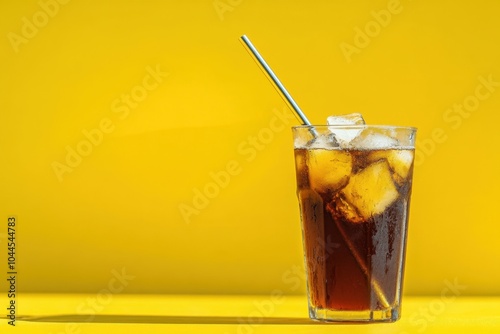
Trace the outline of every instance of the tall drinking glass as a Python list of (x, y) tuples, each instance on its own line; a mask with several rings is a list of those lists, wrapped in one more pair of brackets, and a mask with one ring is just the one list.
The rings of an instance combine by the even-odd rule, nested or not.
[(305, 264), (307, 275), (307, 289), (310, 318), (327, 321), (392, 322), (400, 319), (404, 267), (412, 178), (416, 129), (407, 127), (358, 125), (350, 126), (293, 126), (298, 199), (300, 208)]

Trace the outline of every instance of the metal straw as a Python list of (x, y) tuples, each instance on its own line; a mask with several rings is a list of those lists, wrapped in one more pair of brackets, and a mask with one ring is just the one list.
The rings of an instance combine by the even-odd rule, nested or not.
[[(253, 45), (246, 35), (241, 36), (241, 40), (255, 60), (260, 66), (288, 104), (295, 113), (296, 116), (303, 125), (311, 126), (309, 130), (313, 137), (317, 138), (318, 134), (305, 115), (280, 81), (266, 62)], [(343, 238), (348, 245), (351, 252), (355, 258), (358, 264), (367, 277), (370, 279), (367, 267), (355, 249), (345, 233), (339, 226)], [(391, 306), (390, 305), (379, 284), (373, 277), (371, 283), (379, 300), (385, 309)]]
[[(305, 115), (283, 85), (263, 58), (257, 50), (253, 45), (246, 35), (241, 36), (241, 40), (244, 44), (249, 52), (267, 75), (270, 80), (271, 80), (275, 87), (281, 94), (284, 99), (288, 104), (290, 108), (294, 111), (296, 116), (303, 125), (311, 126), (311, 124)], [(313, 135), (317, 135), (316, 134), (313, 128), (312, 131)]]

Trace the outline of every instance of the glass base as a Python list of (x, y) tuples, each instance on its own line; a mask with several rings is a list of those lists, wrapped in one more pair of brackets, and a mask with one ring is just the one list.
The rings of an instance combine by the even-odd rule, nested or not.
[(372, 311), (370, 310), (358, 311), (334, 310), (330, 309), (316, 308), (309, 307), (309, 315), (311, 319), (316, 320), (330, 322), (362, 322), (366, 323), (377, 322), (396, 322), (400, 317), (400, 311), (399, 307), (390, 308), (383, 310), (378, 310)]

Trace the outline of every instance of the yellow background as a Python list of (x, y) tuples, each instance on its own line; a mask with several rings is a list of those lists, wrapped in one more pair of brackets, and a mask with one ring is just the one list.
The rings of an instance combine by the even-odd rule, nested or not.
[[(314, 124), (324, 122), (327, 115), (361, 111), (368, 123), (418, 126), (419, 163), (415, 169), (404, 293), (418, 295), (439, 294), (449, 281), (466, 286), (463, 294), (500, 294), (500, 280), (497, 209), (499, 182), (498, 134), (500, 95), (498, 83), (465, 117), (447, 113), (453, 105), (473, 101), (482, 77), (500, 83), (500, 4), (495, 1), (358, 1), (354, 2), (234, 0), (204, 1), (68, 1), (44, 16), (37, 0), (0, 3), (0, 186), (0, 266), (5, 272), (7, 216), (17, 216), (19, 290), (27, 292), (96, 292), (106, 287), (115, 270), (134, 276), (126, 293), (269, 293), (276, 289), (288, 294), (304, 294), (305, 286), (302, 276), (301, 242), (290, 127), (298, 123), (293, 119), (283, 118), (285, 127), (250, 155), (251, 141), (287, 110), (283, 102), (240, 44), (239, 35), (248, 34)], [(53, 169), (53, 162), (65, 163), (68, 146), (74, 149), (87, 139), (81, 131), (97, 129), (105, 119), (114, 126), (79, 164), (60, 181)], [(168, 74), (125, 118), (112, 107), (115, 100), (139, 90), (149, 70), (158, 68)], [(181, 213), (181, 208), (192, 205), (197, 192), (213, 182), (211, 174), (225, 170), (230, 163), (238, 168), (188, 220)], [(372, 12), (394, 10), (381, 26)], [(348, 44), (358, 50), (347, 57), (340, 49)], [(28, 22), (39, 22), (35, 31), (23, 28)], [(367, 29), (371, 36), (361, 38), (358, 31)]]

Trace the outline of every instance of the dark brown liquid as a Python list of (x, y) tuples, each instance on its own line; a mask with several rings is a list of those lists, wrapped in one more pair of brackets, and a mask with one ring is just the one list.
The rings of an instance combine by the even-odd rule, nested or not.
[[(310, 175), (320, 170), (324, 173), (325, 167), (317, 165), (335, 163), (335, 159), (328, 159), (329, 151), (296, 149), (298, 195), (300, 204), (303, 230), (306, 266), (308, 277), (308, 290), (312, 307), (339, 310), (380, 310), (393, 306), (401, 293), (408, 207), (411, 187), (412, 163), (403, 179), (399, 176), (387, 161), (393, 161), (384, 157), (391, 155), (390, 151), (348, 151), (352, 161), (349, 175), (344, 179), (338, 176), (338, 182), (316, 186), (312, 180), (319, 180), (323, 175)], [(357, 198), (356, 191), (364, 189), (358, 185), (361, 181), (368, 178), (371, 171), (379, 171), (374, 166), (358, 179), (352, 177), (375, 162), (386, 168), (387, 172), (373, 174), (381, 179), (379, 187), (388, 187), (387, 195), (378, 197), (391, 199), (382, 212), (370, 208), (374, 205), (366, 205), (369, 209), (357, 207), (348, 202), (348, 198)], [(319, 153), (328, 158), (322, 161), (312, 160), (315, 153)], [(345, 187), (350, 182), (359, 182), (355, 186)], [(350, 197), (346, 191), (351, 191), (355, 194)], [(367, 182), (367, 186), (378, 181)], [(365, 214), (373, 210), (374, 214)], [(346, 169), (340, 169), (339, 174)]]

